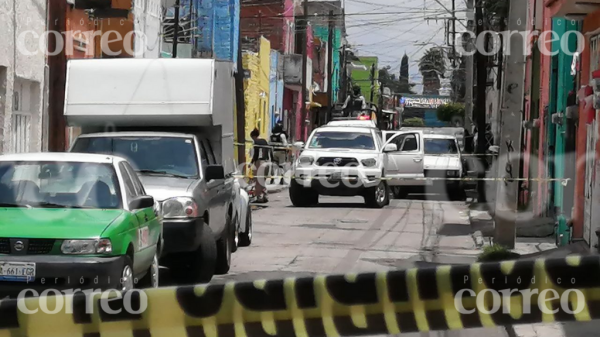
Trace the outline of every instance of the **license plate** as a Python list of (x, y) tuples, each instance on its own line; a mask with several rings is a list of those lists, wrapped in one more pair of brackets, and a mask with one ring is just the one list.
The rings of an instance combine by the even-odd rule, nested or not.
[(35, 280), (36, 264), (28, 262), (0, 262), (0, 281), (29, 282)]
[(335, 172), (331, 174), (330, 179), (333, 180), (340, 180), (342, 179), (342, 175), (341, 172)]

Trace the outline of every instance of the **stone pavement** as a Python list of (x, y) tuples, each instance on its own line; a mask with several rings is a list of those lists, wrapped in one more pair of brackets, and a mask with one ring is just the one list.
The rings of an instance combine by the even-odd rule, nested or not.
[[(245, 281), (335, 273), (386, 271), (392, 269), (403, 269), (419, 266), (433, 266), (441, 264), (467, 264), (475, 261), (479, 251), (472, 236), (472, 229), (469, 222), (468, 209), (465, 203), (436, 200), (393, 200), (390, 206), (383, 209), (373, 209), (365, 207), (363, 198), (320, 198), (321, 204), (310, 208), (296, 208), (291, 205), (287, 193), (272, 194), (269, 202), (254, 213), (254, 241), (251, 247), (241, 248), (233, 255), (233, 265), (229, 274), (216, 277), (213, 282)], [(406, 336), (473, 337), (477, 336), (496, 337), (509, 337), (504, 328), (491, 328), (401, 335)]]

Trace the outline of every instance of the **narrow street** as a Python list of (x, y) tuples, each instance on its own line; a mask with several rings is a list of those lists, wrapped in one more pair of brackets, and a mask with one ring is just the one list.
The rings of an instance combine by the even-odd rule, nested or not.
[[(213, 283), (307, 276), (325, 273), (370, 272), (440, 264), (460, 264), (473, 262), (479, 252), (473, 240), (465, 203), (418, 199), (404, 200), (392, 200), (390, 206), (380, 210), (365, 208), (362, 198), (335, 198), (321, 197), (319, 206), (312, 208), (294, 208), (291, 204), (286, 191), (271, 196), (268, 206), (254, 211), (254, 240), (251, 247), (239, 249), (234, 255), (232, 269), (228, 275), (216, 277)], [(508, 336), (503, 328), (495, 329), (479, 329), (418, 334), (413, 336), (479, 336), (484, 333), (490, 336)]]

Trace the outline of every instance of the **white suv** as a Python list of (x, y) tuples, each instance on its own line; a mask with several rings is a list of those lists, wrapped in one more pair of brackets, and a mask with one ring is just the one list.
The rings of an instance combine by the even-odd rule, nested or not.
[(386, 151), (395, 151), (397, 146), (393, 145), (385, 149), (380, 131), (375, 128), (361, 126), (357, 127), (345, 126), (323, 126), (313, 131), (308, 140), (307, 144), (295, 144), (302, 147), (302, 151), (293, 167), (293, 177), (290, 188), (290, 197), (294, 206), (302, 207), (311, 206), (317, 204), (319, 195), (336, 196), (363, 196), (367, 205), (376, 208), (381, 208), (389, 204), (389, 191), (387, 183), (381, 179), (385, 174), (385, 166), (387, 159)]

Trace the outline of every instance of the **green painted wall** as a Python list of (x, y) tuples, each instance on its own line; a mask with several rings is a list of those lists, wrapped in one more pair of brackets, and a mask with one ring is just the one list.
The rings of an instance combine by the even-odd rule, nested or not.
[[(340, 75), (341, 71), (340, 52), (342, 40), (342, 36), (341, 29), (335, 27), (334, 32), (333, 55), (333, 75), (332, 84), (333, 98), (333, 102), (337, 102), (340, 86)], [(323, 41), (328, 41), (329, 31), (329, 27), (325, 26), (313, 26), (313, 33)]]
[[(553, 18), (553, 30), (558, 34), (559, 40), (553, 42), (553, 52), (558, 52), (558, 56), (554, 58), (557, 72), (551, 84), (550, 107), (550, 113), (566, 112), (568, 94), (573, 88), (573, 82), (574, 78), (571, 74), (571, 68), (573, 57), (566, 52), (565, 47), (572, 53), (577, 49), (577, 38), (575, 34), (569, 34), (568, 38), (565, 38), (565, 34), (569, 31), (577, 31), (579, 28), (577, 23), (572, 21), (561, 18)], [(565, 137), (566, 126), (567, 120), (564, 116), (562, 125), (552, 123), (550, 127), (554, 127), (555, 140), (554, 177), (562, 180), (565, 176), (565, 163), (564, 158), (566, 142)], [(566, 214), (570, 214), (571, 210), (563, 209), (564, 203), (564, 188), (559, 180), (554, 183), (554, 205), (561, 208), (562, 212)]]
[(352, 61), (356, 64), (361, 64), (365, 66), (368, 70), (353, 69), (351, 76), (353, 83), (353, 85), (357, 85), (361, 87), (361, 91), (366, 100), (370, 102), (371, 90), (371, 68), (374, 64), (375, 68), (375, 83), (376, 81), (374, 98), (372, 103), (378, 104), (379, 93), (379, 86), (377, 85), (378, 75), (378, 57), (359, 57), (359, 61)]

